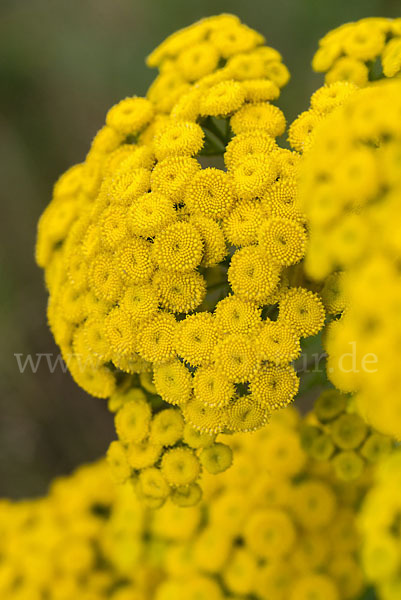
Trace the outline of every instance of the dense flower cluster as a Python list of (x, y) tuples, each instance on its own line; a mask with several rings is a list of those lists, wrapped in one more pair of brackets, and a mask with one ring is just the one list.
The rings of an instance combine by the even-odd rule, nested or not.
[(361, 556), (361, 560), (367, 581), (375, 585), (380, 600), (394, 600), (400, 597), (401, 589), (401, 534), (400, 525), (401, 503), (401, 454), (398, 449), (380, 465), (375, 474), (375, 481), (364, 500), (359, 517), (359, 527), (363, 541)]
[(216, 441), (216, 434), (201, 432), (185, 422), (181, 410), (176, 407), (164, 408), (152, 411), (152, 406), (157, 407), (156, 391), (148, 376), (142, 375), (141, 380), (142, 387), (130, 387), (126, 392), (117, 392), (110, 398), (109, 409), (116, 413), (115, 424), (119, 439), (111, 443), (107, 455), (114, 479), (121, 483), (128, 481), (132, 483), (144, 504), (153, 508), (161, 507), (169, 496), (172, 502), (181, 506), (190, 506), (198, 503), (202, 495), (202, 491), (198, 481), (203, 471), (215, 474), (220, 473), (232, 465), (232, 449), (226, 444)]
[(314, 56), (312, 63), (314, 70), (326, 73), (326, 83), (332, 83), (338, 81), (349, 81), (361, 87), (366, 85), (369, 80), (380, 78), (381, 76), (393, 77), (401, 72), (401, 19), (373, 18), (366, 18), (356, 22), (347, 23), (331, 31), (320, 40), (318, 50)]
[[(374, 584), (381, 600), (397, 600), (401, 595), (401, 459), (393, 438), (401, 439), (401, 403), (398, 358), (401, 351), (401, 79), (401, 19), (367, 19), (345, 25), (325, 35), (313, 60), (314, 69), (326, 73), (326, 83), (312, 95), (309, 108), (288, 127), (290, 150), (281, 148), (276, 139), (286, 131), (286, 118), (274, 103), (290, 76), (277, 51), (265, 45), (263, 37), (229, 14), (205, 19), (168, 37), (146, 60), (159, 71), (145, 98), (127, 97), (109, 110), (84, 162), (67, 171), (55, 184), (52, 201), (39, 220), (36, 255), (49, 291), (48, 318), (51, 329), (75, 381), (90, 394), (108, 400), (118, 438), (110, 444), (106, 461), (79, 470), (71, 477), (56, 481), (46, 499), (22, 502), (0, 501), (0, 597), (26, 600), (357, 600), (367, 584)], [(299, 378), (295, 366), (306, 338), (323, 331), (327, 375), (336, 388), (323, 390), (311, 412), (302, 418), (289, 405), (299, 391)]]
[(301, 444), (306, 453), (316, 460), (330, 461), (336, 475), (340, 480), (349, 481), (357, 479), (364, 475), (371, 465), (377, 463), (390, 453), (393, 447), (392, 438), (377, 432), (366, 424), (362, 418), (355, 412), (355, 408), (346, 396), (335, 389), (331, 389), (322, 393), (316, 401), (313, 410), (308, 416), (301, 428)]
[(354, 93), (342, 109), (337, 110), (316, 129), (312, 146), (305, 159), (301, 184), (301, 194), (309, 222), (310, 242), (305, 264), (306, 272), (315, 279), (324, 281), (323, 297), (327, 311), (334, 316), (325, 333), (325, 346), (328, 352), (328, 375), (336, 387), (346, 392), (358, 392), (357, 403), (361, 414), (381, 432), (401, 437), (401, 429), (398, 360), (401, 336), (401, 281), (399, 268), (400, 250), (399, 222), (400, 214), (401, 173), (400, 164), (401, 138), (400, 118), (401, 112), (401, 83), (396, 80), (377, 83)]
[[(278, 53), (263, 44), (263, 38), (230, 15), (209, 18), (171, 36), (149, 56), (148, 63), (161, 71), (144, 98), (127, 98), (111, 108), (83, 164), (71, 168), (55, 185), (53, 199), (41, 218), (38, 229), (37, 262), (44, 268), (50, 296), (48, 310), (49, 325), (76, 382), (93, 396), (107, 397), (138, 384), (138, 374), (151, 373), (154, 391), (166, 403), (178, 408), (167, 414), (183, 415), (186, 422), (202, 433), (214, 435), (224, 431), (252, 431), (264, 425), (273, 411), (290, 403), (298, 391), (299, 380), (291, 364), (300, 353), (300, 339), (315, 334), (322, 328), (326, 314), (318, 294), (291, 283), (294, 267), (304, 256), (307, 239), (304, 214), (298, 208), (296, 183), (300, 154), (279, 147), (274, 139), (285, 131), (286, 122), (283, 113), (272, 103), (289, 77)], [(115, 417), (121, 444), (144, 442), (148, 432), (145, 421), (141, 439), (122, 433), (126, 406)], [(172, 457), (190, 460), (191, 448), (170, 450), (162, 460), (164, 474)], [(193, 481), (200, 466), (193, 458)]]
[(114, 600), (134, 600), (147, 597), (147, 589), (153, 576), (153, 569), (144, 560), (140, 570), (135, 569), (145, 550), (140, 540), (146, 526), (144, 509), (129, 486), (115, 488), (106, 465), (103, 461), (96, 464), (81, 467), (71, 476), (55, 480), (48, 495), (42, 499), (16, 502), (0, 500), (0, 596), (5, 599), (22, 600), (95, 600), (110, 598)]
[(364, 586), (363, 576), (357, 561), (359, 538), (354, 524), (356, 507), (364, 491), (364, 486), (341, 486), (322, 465), (307, 458), (300, 445), (298, 414), (288, 409), (275, 414), (270, 427), (251, 436), (230, 436), (229, 442), (236, 449), (237, 463), (219, 478), (204, 477), (205, 501), (197, 506), (182, 509), (169, 501), (158, 511), (147, 510), (133, 493), (131, 484), (114, 486), (109, 479), (103, 463), (81, 468), (74, 476), (55, 481), (48, 498), (16, 503), (4, 501), (0, 504), (0, 597), (18, 600), (70, 600), (75, 597), (84, 600), (217, 600), (240, 598), (244, 600), (352, 600), (358, 597)]

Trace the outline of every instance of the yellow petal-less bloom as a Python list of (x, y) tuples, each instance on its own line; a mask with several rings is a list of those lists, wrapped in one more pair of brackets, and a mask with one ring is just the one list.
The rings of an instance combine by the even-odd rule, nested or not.
[(163, 229), (166, 225), (175, 220), (176, 216), (173, 203), (170, 198), (156, 192), (150, 192), (138, 198), (133, 204), (128, 213), (129, 223), (129, 227), (134, 235), (149, 237), (153, 237)]
[(186, 362), (193, 367), (202, 365), (210, 362), (212, 353), (218, 338), (218, 334), (217, 325), (213, 316), (208, 313), (202, 312), (188, 316), (178, 324), (176, 329), (175, 344), (177, 354)]
[(201, 236), (195, 227), (189, 223), (181, 222), (177, 222), (169, 226), (157, 236), (152, 249), (152, 255), (155, 262), (162, 268), (179, 272), (184, 272), (189, 271), (198, 266), (202, 259), (203, 247)]
[[(398, 238), (393, 233), (392, 225), (398, 218), (399, 206), (394, 201), (399, 185), (397, 150), (401, 133), (397, 125), (400, 98), (399, 81), (384, 81), (353, 93), (344, 105), (330, 116), (318, 130), (303, 170), (300, 189), (302, 202), (310, 219), (310, 240), (305, 262), (307, 274), (323, 283), (322, 297), (329, 311), (342, 317), (330, 324), (325, 337), (325, 348), (328, 353), (328, 376), (341, 391), (358, 392), (356, 401), (360, 414), (384, 434), (400, 435), (397, 388), (398, 369), (394, 358), (397, 353), (398, 321), (396, 305), (399, 297), (399, 277), (393, 267), (400, 253), (392, 241)], [(329, 173), (324, 183), (324, 194), (319, 183), (324, 165), (338, 164), (338, 174)], [(353, 457), (346, 455), (338, 465), (343, 471), (357, 465)], [(355, 366), (349, 364), (347, 353), (355, 348)], [(379, 396), (384, 399), (379, 405), (375, 400)], [(343, 141), (336, 141), (338, 130)], [(319, 156), (319, 165), (313, 162)]]
[(228, 405), (233, 398), (235, 393), (235, 387), (232, 381), (220, 371), (216, 370), (214, 366), (210, 367), (202, 367), (197, 370), (194, 377), (194, 393), (196, 398), (200, 400), (206, 405), (211, 406), (223, 407)]
[(216, 434), (221, 432), (225, 428), (227, 418), (223, 409), (219, 407), (211, 407), (207, 405), (201, 400), (194, 398), (183, 406), (183, 414), (186, 421), (188, 423), (194, 428), (204, 433)]
[(299, 380), (293, 368), (289, 365), (283, 366), (262, 366), (251, 379), (250, 384), (250, 391), (253, 397), (258, 403), (271, 412), (276, 409), (284, 407), (291, 401), (298, 391), (299, 384)]
[(253, 398), (249, 396), (241, 396), (233, 401), (227, 408), (227, 418), (226, 425), (228, 430), (232, 432), (251, 432), (261, 428), (268, 422), (269, 412)]
[[(345, 24), (331, 31), (319, 41), (319, 48), (314, 57), (312, 63), (314, 70), (326, 73), (326, 83), (332, 83), (336, 81), (349, 81), (361, 87), (367, 85), (369, 81), (377, 78), (377, 74), (372, 67), (378, 60), (382, 59), (383, 72), (384, 77), (392, 77), (398, 72), (399, 67), (395, 66), (387, 69), (386, 56), (394, 56), (396, 66), (397, 62), (397, 47), (399, 46), (400, 32), (395, 24), (396, 20), (381, 18), (366, 18), (355, 22)], [(394, 54), (391, 53), (394, 47)]]
[(124, 404), (120, 410), (116, 413), (115, 421), (116, 429), (121, 440), (127, 442), (131, 441), (140, 442), (145, 438), (148, 432), (151, 418), (151, 411), (149, 406), (146, 401), (137, 399), (136, 401), (132, 400)]
[(262, 324), (261, 313), (261, 309), (255, 304), (247, 302), (243, 300), (235, 295), (230, 295), (217, 303), (215, 310), (215, 320), (217, 328), (223, 333), (241, 333), (245, 334), (256, 333)]
[(323, 326), (325, 318), (325, 312), (321, 301), (318, 295), (301, 288), (291, 288), (280, 301), (279, 308), (279, 317), (297, 332), (301, 337), (317, 334)]
[(257, 345), (258, 351), (262, 359), (278, 365), (287, 363), (297, 358), (301, 351), (299, 340), (298, 336), (294, 332), (287, 324), (280, 321), (271, 321), (265, 320), (258, 333), (257, 340)]
[(213, 168), (206, 168), (195, 175), (188, 187), (185, 197), (185, 204), (191, 212), (215, 219), (223, 217), (228, 212), (232, 205), (233, 201), (233, 197), (230, 184), (228, 177), (223, 171)]
[(281, 217), (275, 217), (264, 221), (260, 227), (258, 234), (259, 244), (274, 261), (284, 266), (295, 264), (301, 260), (305, 254), (307, 238), (305, 230), (301, 225), (290, 219), (286, 219)]
[(241, 133), (234, 136), (227, 146), (224, 155), (224, 160), (227, 167), (229, 169), (235, 166), (238, 161), (250, 155), (266, 155), (273, 151), (277, 146), (273, 137), (262, 131), (252, 131), (251, 133), (247, 132)]
[(228, 278), (234, 293), (243, 299), (261, 303), (266, 300), (277, 285), (279, 280), (279, 273), (278, 269), (265, 254), (261, 248), (250, 246), (237, 250), (232, 259), (228, 273)]
[(206, 285), (203, 276), (198, 272), (194, 270), (193, 271), (182, 273), (167, 271), (158, 271), (153, 278), (153, 284), (156, 289), (160, 304), (162, 308), (175, 313), (187, 313), (196, 309), (202, 302), (206, 294)]
[(169, 360), (174, 357), (175, 353), (173, 342), (176, 328), (176, 322), (174, 316), (169, 313), (163, 313), (159, 312), (150, 319), (144, 323), (138, 332), (138, 351), (142, 357), (150, 362), (161, 363)]
[(161, 471), (171, 485), (187, 485), (194, 482), (198, 478), (200, 471), (200, 464), (198, 459), (192, 450), (183, 448), (174, 448), (165, 453), (162, 459), (161, 467)]
[(151, 103), (144, 98), (136, 97), (131, 98), (126, 98), (110, 109), (106, 117), (106, 122), (109, 127), (124, 135), (135, 135), (146, 125), (150, 122), (153, 116), (154, 109)]
[(203, 139), (204, 135), (201, 127), (195, 123), (189, 122), (170, 122), (162, 130), (159, 135), (155, 137), (154, 143), (155, 153), (158, 160), (162, 160), (168, 157), (175, 156), (192, 156), (197, 154), (201, 149), (203, 145)]
[(218, 342), (214, 350), (213, 356), (216, 362), (218, 369), (231, 380), (238, 383), (247, 381), (258, 366), (254, 348), (252, 342), (249, 337), (243, 334), (232, 334), (226, 336), (224, 339)]
[(154, 383), (158, 394), (162, 397), (164, 401), (170, 404), (177, 405), (185, 404), (189, 400), (192, 389), (192, 378), (188, 369), (178, 360), (172, 362), (156, 366), (154, 370)]
[(243, 88), (239, 82), (229, 80), (221, 82), (210, 88), (207, 95), (200, 100), (200, 114), (207, 116), (225, 116), (229, 115), (241, 107), (245, 100), (245, 94)]
[(277, 175), (274, 161), (268, 156), (261, 154), (252, 154), (241, 159), (237, 162), (231, 173), (232, 185), (234, 191), (238, 197), (247, 200), (258, 197), (263, 194), (267, 187), (273, 183)]
[(286, 122), (285, 118), (281, 110), (277, 107), (267, 102), (262, 102), (258, 103), (248, 104), (236, 112), (234, 116), (230, 120), (231, 127), (235, 134), (245, 133), (252, 129), (256, 129), (261, 130), (274, 137), (281, 135), (285, 131)]

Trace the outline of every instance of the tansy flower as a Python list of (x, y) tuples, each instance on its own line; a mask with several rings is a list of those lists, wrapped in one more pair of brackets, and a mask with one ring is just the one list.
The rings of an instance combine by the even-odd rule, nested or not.
[(118, 132), (124, 135), (135, 135), (152, 119), (154, 110), (152, 104), (144, 98), (134, 97), (123, 100), (111, 108), (107, 114), (106, 119), (107, 125)]
[(277, 268), (259, 247), (249, 246), (236, 251), (231, 261), (228, 273), (228, 278), (234, 293), (240, 297), (247, 300), (263, 303), (278, 284), (279, 276)]
[(202, 239), (197, 229), (189, 223), (181, 222), (177, 222), (169, 226), (160, 233), (155, 239), (152, 250), (152, 256), (155, 262), (162, 268), (179, 272), (189, 271), (196, 267), (201, 261), (203, 252), (203, 246)]
[(202, 115), (219, 116), (227, 116), (240, 108), (246, 98), (241, 84), (235, 81), (228, 80), (219, 83), (209, 89), (207, 94), (200, 101), (200, 112)]
[(210, 362), (212, 353), (218, 338), (217, 326), (212, 315), (202, 312), (188, 316), (177, 325), (175, 339), (175, 345), (177, 353), (182, 359), (192, 366), (198, 366)]
[(192, 390), (192, 377), (188, 369), (178, 359), (173, 362), (157, 365), (154, 370), (154, 383), (157, 391), (166, 403), (177, 405), (185, 404), (189, 400)]
[(155, 153), (158, 160), (162, 160), (168, 157), (175, 156), (192, 156), (198, 153), (202, 147), (204, 134), (200, 126), (192, 122), (186, 122), (172, 122), (167, 124), (162, 130), (159, 135), (155, 137), (154, 143)]
[(208, 367), (201, 367), (196, 370), (193, 381), (195, 397), (203, 403), (208, 406), (224, 407), (233, 399), (235, 392), (235, 386), (231, 380), (214, 366)]
[(233, 199), (230, 183), (227, 175), (223, 172), (214, 168), (208, 168), (197, 173), (188, 186), (185, 198), (185, 203), (189, 210), (195, 214), (199, 213), (204, 216), (214, 218), (220, 218), (226, 214), (231, 207)]
[(290, 365), (280, 366), (267, 365), (260, 368), (250, 379), (250, 384), (249, 388), (253, 399), (271, 412), (279, 408), (285, 407), (292, 401), (298, 390), (299, 384), (299, 380), (294, 370)]
[(235, 134), (247, 132), (251, 129), (259, 129), (274, 137), (281, 135), (284, 131), (286, 123), (285, 118), (281, 110), (275, 106), (265, 102), (246, 104), (231, 117), (230, 122), (231, 127)]

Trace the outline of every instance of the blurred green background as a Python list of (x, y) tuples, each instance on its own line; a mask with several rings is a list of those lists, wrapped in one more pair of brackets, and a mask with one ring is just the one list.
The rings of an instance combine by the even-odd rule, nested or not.
[(0, 323), (1, 357), (0, 398), (0, 496), (18, 497), (42, 493), (54, 475), (68, 473), (78, 464), (103, 454), (113, 434), (113, 424), (104, 401), (90, 398), (59, 368), (51, 374), (43, 356), (35, 373), (29, 366), (21, 374), (14, 354), (21, 354), (22, 363), (30, 353), (35, 364), (38, 353), (51, 353), (55, 359), (57, 351), (46, 325), (46, 296), (41, 273), (34, 263), (33, 252), (37, 219), (50, 199), (53, 181), (68, 167), (84, 158), (90, 141), (103, 123), (106, 111), (114, 103), (127, 95), (144, 94), (155, 74), (144, 65), (144, 57), (170, 33), (204, 16), (226, 12), (236, 13), (246, 23), (262, 32), (270, 45), (280, 50), (293, 77), (278, 103), (290, 120), (307, 107), (309, 96), (323, 79), (312, 73), (309, 65), (319, 39), (325, 32), (345, 22), (367, 16), (398, 17), (401, 13), (401, 0), (339, 0), (335, 2), (322, 0), (251, 0), (243, 1), (201, 0), (190, 2), (182, 0), (68, 0), (2, 0), (0, 4), (0, 141), (2, 152), (0, 163), (1, 223), (3, 227), (0, 252)]

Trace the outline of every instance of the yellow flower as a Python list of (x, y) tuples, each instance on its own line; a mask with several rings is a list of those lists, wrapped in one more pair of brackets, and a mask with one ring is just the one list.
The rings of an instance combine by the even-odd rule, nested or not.
[(151, 175), (151, 181), (152, 191), (158, 192), (169, 197), (174, 201), (178, 201), (182, 199), (185, 193), (188, 184), (200, 169), (200, 164), (193, 158), (182, 156), (173, 156), (157, 163), (154, 168)]
[(131, 319), (135, 322), (146, 320), (155, 314), (158, 308), (159, 300), (158, 296), (154, 288), (151, 284), (146, 283), (139, 285), (127, 287), (120, 304), (121, 308), (125, 310), (130, 315)]
[(152, 255), (155, 262), (162, 268), (169, 271), (181, 272), (188, 272), (198, 266), (202, 259), (203, 251), (203, 243), (200, 235), (198, 231), (192, 224), (184, 222), (176, 222), (167, 227), (156, 236), (152, 250)]
[(165, 364), (157, 365), (154, 370), (154, 382), (157, 392), (163, 399), (166, 403), (177, 405), (185, 404), (189, 400), (192, 390), (192, 377), (190, 372), (183, 363), (176, 359), (175, 361)]
[(283, 366), (262, 366), (250, 380), (250, 391), (253, 399), (271, 412), (278, 409), (286, 406), (292, 401), (298, 390), (299, 384), (299, 380), (293, 368), (289, 365)]
[(233, 432), (251, 432), (261, 428), (268, 422), (269, 414), (265, 407), (258, 403), (251, 396), (242, 396), (233, 400), (227, 408), (226, 426), (228, 431)]
[(394, 38), (389, 41), (384, 49), (382, 54), (382, 58), (383, 72), (386, 77), (393, 77), (398, 74), (401, 68), (401, 38), (397, 37), (399, 38)]
[(313, 335), (319, 332), (323, 326), (325, 318), (325, 313), (322, 302), (317, 294), (302, 288), (291, 288), (281, 299), (279, 305), (279, 317), (297, 332), (301, 337)]
[(217, 303), (215, 310), (215, 319), (216, 325), (223, 334), (230, 333), (251, 334), (256, 332), (260, 327), (262, 323), (261, 316), (261, 310), (256, 304), (245, 301), (235, 295), (230, 295)]
[(175, 486), (192, 484), (198, 477), (200, 472), (200, 463), (193, 450), (185, 448), (174, 448), (164, 454), (161, 463), (161, 472), (169, 483)]
[(329, 576), (325, 575), (316, 574), (314, 575), (304, 576), (299, 579), (295, 585), (289, 600), (308, 600), (311, 596), (317, 599), (315, 600), (339, 600), (340, 598), (338, 590), (333, 580)]
[(327, 484), (322, 481), (314, 479), (310, 479), (300, 483), (294, 492), (294, 500), (293, 509), (297, 519), (306, 529), (311, 530), (324, 527), (329, 524), (334, 517), (336, 509), (336, 498), (332, 489)]
[(386, 38), (385, 33), (378, 27), (372, 26), (372, 23), (360, 22), (355, 25), (347, 36), (344, 41), (344, 50), (347, 55), (364, 61), (373, 60), (376, 56), (380, 54), (385, 44)]
[(291, 125), (289, 129), (288, 139), (292, 148), (298, 151), (303, 151), (307, 146), (309, 139), (315, 128), (319, 123), (321, 119), (321, 115), (313, 109), (301, 113)]
[(180, 71), (184, 78), (190, 81), (195, 81), (214, 71), (218, 64), (219, 58), (219, 54), (214, 45), (206, 41), (202, 41), (187, 48), (185, 52), (181, 52), (176, 62), (177, 69)]
[(258, 102), (250, 104), (246, 104), (236, 112), (230, 120), (230, 124), (232, 129), (235, 134), (245, 133), (252, 129), (256, 129), (264, 131), (272, 137), (276, 137), (282, 134), (285, 130), (286, 122), (285, 118), (281, 110), (277, 107), (267, 102)]
[(224, 155), (224, 160), (228, 169), (234, 168), (236, 164), (244, 158), (250, 155), (269, 155), (276, 147), (275, 140), (268, 134), (263, 131), (242, 132), (234, 136), (227, 146)]
[(231, 177), (233, 189), (238, 197), (247, 200), (258, 197), (265, 191), (267, 187), (273, 183), (277, 175), (275, 164), (268, 155), (260, 154), (251, 154), (237, 161), (231, 173)]
[(198, 172), (192, 179), (187, 188), (185, 196), (185, 204), (192, 213), (197, 214), (216, 219), (223, 217), (229, 210), (233, 203), (233, 198), (230, 183), (227, 176), (224, 172), (214, 168), (207, 168)]
[(161, 307), (172, 312), (179, 313), (187, 313), (196, 309), (202, 302), (206, 294), (206, 285), (203, 276), (195, 270), (189, 272), (179, 273), (168, 271), (158, 271), (153, 278), (153, 284), (157, 291)]
[(125, 356), (134, 354), (136, 345), (136, 330), (135, 323), (128, 312), (118, 306), (111, 310), (106, 319), (105, 324), (105, 332), (113, 352), (118, 356), (122, 355)]
[(229, 23), (225, 28), (224, 25), (213, 31), (210, 37), (211, 42), (219, 51), (224, 58), (227, 58), (240, 52), (248, 51), (260, 44), (264, 42), (263, 36), (255, 31), (240, 23), (234, 24)]
[(226, 116), (236, 111), (241, 107), (245, 100), (245, 96), (243, 88), (239, 82), (229, 80), (227, 81), (223, 81), (210, 88), (205, 96), (200, 99), (200, 114), (204, 116)]
[(229, 378), (218, 370), (213, 366), (208, 367), (201, 367), (197, 369), (194, 375), (194, 394), (196, 399), (201, 401), (204, 405), (215, 407), (223, 407), (228, 405), (233, 398), (235, 393), (235, 386)]
[(130, 465), (128, 464), (127, 455), (124, 447), (120, 442), (115, 440), (111, 443), (107, 452), (107, 459), (110, 466), (112, 475), (118, 483), (122, 483), (130, 477), (131, 473)]
[(172, 446), (179, 440), (182, 438), (184, 427), (184, 422), (179, 410), (170, 408), (171, 409), (165, 409), (156, 414), (151, 423), (150, 434), (150, 441), (152, 444), (164, 446)]
[(265, 220), (259, 228), (258, 237), (260, 246), (273, 260), (281, 265), (286, 266), (295, 264), (301, 260), (305, 254), (307, 238), (304, 227), (292, 220), (281, 217), (274, 217), (270, 219)]
[(279, 365), (290, 362), (298, 357), (301, 351), (299, 340), (298, 336), (294, 332), (285, 322), (265, 320), (259, 330), (257, 337), (257, 347), (260, 357), (265, 361)]
[(228, 273), (228, 278), (234, 293), (245, 300), (262, 303), (266, 300), (277, 285), (279, 281), (279, 276), (278, 267), (274, 266), (260, 247), (249, 246), (236, 251), (231, 261)]
[(125, 403), (117, 413), (115, 417), (115, 422), (116, 430), (121, 440), (126, 443), (143, 441), (148, 433), (151, 419), (151, 410), (146, 400), (136, 399)]
[(121, 101), (110, 109), (106, 117), (106, 122), (109, 127), (124, 135), (135, 135), (146, 125), (152, 120), (154, 110), (152, 104), (147, 99), (138, 97), (132, 97)]
[(89, 280), (94, 293), (100, 300), (109, 300), (113, 302), (119, 298), (123, 289), (121, 279), (113, 263), (113, 254), (105, 253), (98, 254), (92, 263), (89, 275)]
[(252, 79), (243, 82), (242, 87), (245, 93), (245, 100), (249, 102), (262, 102), (269, 101), (277, 99), (280, 93), (279, 87), (272, 81), (267, 80), (263, 79)]
[(167, 225), (176, 219), (176, 215), (173, 203), (170, 198), (156, 192), (150, 192), (139, 197), (133, 204), (128, 213), (129, 226), (134, 235), (149, 237), (153, 237)]
[(150, 259), (150, 244), (142, 238), (131, 238), (129, 242), (121, 245), (116, 258), (116, 266), (119, 274), (129, 285), (148, 282), (154, 270), (153, 266)]
[(247, 523), (244, 535), (247, 545), (260, 559), (271, 560), (278, 560), (292, 550), (296, 537), (296, 533), (294, 524), (286, 512), (278, 509), (264, 509), (253, 514)]
[(147, 497), (164, 500), (169, 495), (170, 489), (168, 484), (160, 470), (154, 467), (150, 467), (141, 471), (139, 477), (140, 491)]
[(203, 146), (203, 142), (204, 134), (201, 127), (195, 123), (188, 121), (175, 122), (173, 121), (165, 125), (159, 134), (155, 136), (154, 143), (155, 152), (156, 156), (159, 161), (172, 156), (192, 156), (197, 154)]
[(324, 81), (329, 84), (339, 81), (347, 81), (361, 87), (367, 84), (369, 75), (367, 67), (362, 61), (349, 57), (341, 57), (327, 73)]
[(213, 351), (218, 338), (217, 327), (213, 316), (208, 313), (202, 312), (188, 316), (183, 320), (179, 322), (176, 330), (175, 341), (175, 345), (177, 353), (185, 362), (192, 366), (197, 366), (209, 363), (211, 359), (211, 355)]
[(206, 405), (195, 397), (183, 406), (183, 414), (186, 422), (196, 429), (203, 433), (217, 434), (223, 430), (226, 424), (226, 416), (222, 408), (218, 407), (211, 407)]
[(200, 461), (202, 465), (209, 473), (216, 474), (225, 471), (231, 466), (233, 459), (233, 453), (229, 445), (219, 443), (213, 443), (202, 450), (199, 456)]
[(326, 114), (344, 103), (356, 91), (357, 87), (353, 84), (347, 81), (338, 81), (329, 85), (325, 85), (318, 89), (311, 97), (311, 107), (316, 113)]
[(220, 226), (217, 222), (210, 218), (198, 214), (195, 216), (191, 217), (190, 222), (199, 232), (201, 236), (203, 244), (203, 257), (201, 263), (201, 267), (212, 267), (223, 261), (227, 253), (227, 250), (223, 232)]
[(244, 382), (248, 380), (257, 367), (257, 360), (255, 350), (251, 340), (247, 335), (234, 333), (228, 335), (218, 342), (214, 350), (213, 355), (216, 365), (227, 378), (237, 383)]
[(174, 316), (169, 313), (158, 312), (138, 330), (138, 352), (144, 359), (150, 362), (159, 363), (165, 362), (174, 357), (175, 353), (173, 342), (175, 333), (176, 323)]

